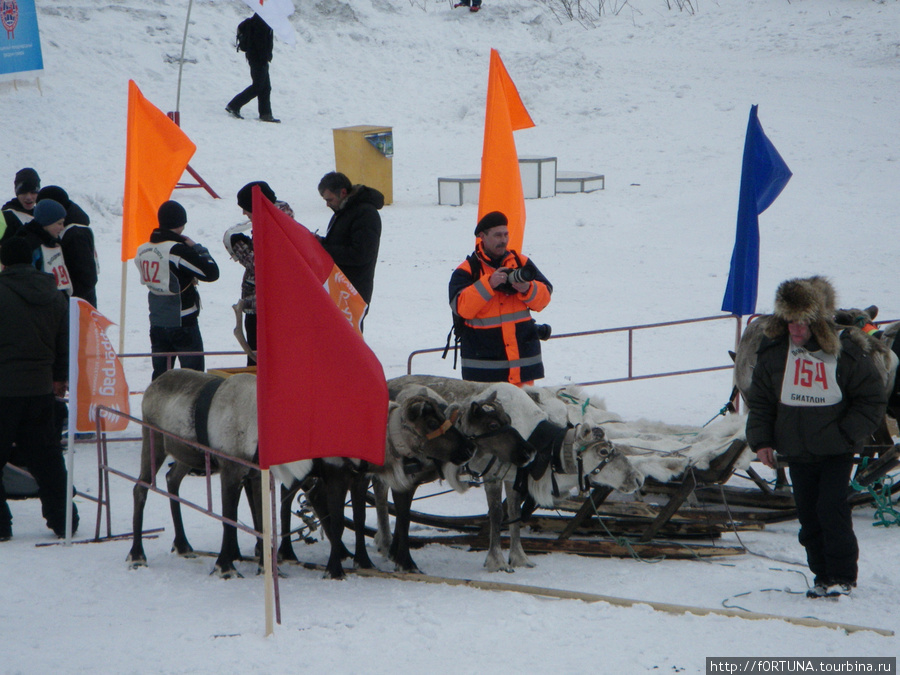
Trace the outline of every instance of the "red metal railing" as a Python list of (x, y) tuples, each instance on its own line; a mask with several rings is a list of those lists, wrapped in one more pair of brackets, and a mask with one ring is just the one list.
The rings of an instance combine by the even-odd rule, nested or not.
[[(708, 367), (658, 372), (634, 375), (634, 336), (637, 332), (654, 330), (676, 326), (712, 322), (735, 321), (734, 349), (736, 350), (742, 333), (742, 317), (734, 315), (715, 316), (619, 327), (553, 335), (548, 340), (559, 340), (580, 337), (627, 333), (627, 376), (574, 383), (583, 386), (606, 384), (691, 374), (733, 369), (733, 363)], [(412, 351), (407, 359), (407, 374), (412, 374), (412, 362), (415, 357), (423, 354), (444, 352), (444, 347), (439, 347)]]
[[(109, 479), (110, 474), (124, 479), (193, 509), (223, 523), (234, 527), (261, 540), (265, 534), (243, 523), (224, 517), (213, 510), (211, 457), (239, 464), (253, 470), (260, 471), (259, 465), (227, 454), (196, 442), (185, 439), (165, 430), (146, 423), (140, 419), (105, 406), (97, 405), (95, 415), (97, 434), (98, 480), (97, 512), (95, 530), (95, 540), (99, 540), (104, 506), (106, 510), (106, 538), (112, 537)], [(155, 431), (201, 451), (204, 455), (206, 490), (206, 505), (202, 506), (158, 487), (156, 479), (159, 468), (158, 452), (151, 434), (150, 444), (151, 483), (146, 482), (137, 477), (111, 466), (109, 462), (106, 433), (101, 431), (100, 422), (101, 414), (111, 414), (126, 418), (142, 427)], [(276, 521), (276, 510), (274, 476), (269, 473), (269, 491), (271, 503), (272, 537), (271, 547), (272, 569), (277, 570), (277, 545), (278, 531)], [(273, 575), (276, 623), (281, 623), (277, 572)], [(166, 458), (163, 452), (162, 461)]]

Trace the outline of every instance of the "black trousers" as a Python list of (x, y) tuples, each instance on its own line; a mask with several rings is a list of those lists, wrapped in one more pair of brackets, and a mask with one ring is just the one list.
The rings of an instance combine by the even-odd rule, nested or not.
[[(255, 313), (251, 314), (244, 314), (244, 322), (245, 336), (249, 347), (256, 352), (257, 349), (257, 316)], [(247, 360), (247, 365), (252, 366), (257, 364), (256, 360), (248, 355)]]
[[(179, 352), (178, 359), (181, 367), (201, 371), (205, 370), (204, 348), (201, 334), (198, 324), (179, 327), (168, 327), (150, 326), (150, 332), (151, 350), (154, 354), (164, 352)], [(153, 368), (152, 381), (172, 367), (175, 357), (159, 356), (151, 356)], [(186, 354), (182, 352), (197, 352), (197, 354)]]
[[(12, 445), (16, 445), (14, 463), (24, 466), (33, 476), (38, 486), (43, 515), (49, 527), (58, 532), (63, 530), (65, 524), (67, 473), (61, 450), (54, 411), (55, 397), (51, 394), (38, 396), (16, 397), (0, 397), (0, 471), (12, 459)], [(0, 534), (11, 534), (11, 515), (6, 499), (6, 493), (0, 480)]]
[(810, 463), (791, 463), (790, 475), (800, 523), (799, 541), (806, 550), (809, 569), (816, 575), (816, 583), (855, 583), (857, 579), (859, 548), (853, 529), (851, 508), (847, 500), (850, 491), (849, 482), (853, 465), (851, 455), (841, 455)]
[(237, 111), (254, 98), (257, 98), (259, 116), (268, 116), (272, 115), (270, 98), (271, 88), (269, 73), (269, 62), (264, 60), (260, 62), (254, 61), (249, 62), (252, 84), (238, 94), (229, 102), (228, 107)]

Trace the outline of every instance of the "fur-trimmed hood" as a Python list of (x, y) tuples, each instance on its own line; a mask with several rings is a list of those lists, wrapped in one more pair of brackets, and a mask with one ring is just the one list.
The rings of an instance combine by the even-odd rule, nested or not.
[(807, 322), (814, 337), (823, 351), (836, 355), (840, 350), (840, 342), (838, 330), (834, 320), (836, 304), (836, 296), (834, 288), (828, 280), (820, 275), (807, 278), (796, 278), (782, 282), (776, 291), (774, 313), (765, 330), (766, 337), (777, 338), (788, 333), (787, 324), (791, 322)]

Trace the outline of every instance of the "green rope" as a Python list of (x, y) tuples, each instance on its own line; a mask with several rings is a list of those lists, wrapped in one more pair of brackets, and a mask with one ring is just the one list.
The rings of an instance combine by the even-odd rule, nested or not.
[[(900, 511), (894, 508), (891, 499), (893, 491), (894, 479), (897, 474), (885, 476), (873, 485), (860, 485), (855, 478), (851, 480), (850, 485), (857, 492), (867, 492), (873, 501), (875, 509), (873, 526), (881, 526), (888, 527), (892, 525), (900, 525)], [(869, 457), (864, 457), (859, 471), (864, 471), (868, 463)]]
[(637, 552), (626, 537), (622, 536), (616, 536), (609, 530), (604, 521), (604, 517), (600, 513), (590, 494), (586, 497), (591, 501), (595, 516), (607, 534), (614, 543), (626, 549), (634, 560), (649, 564), (661, 562), (665, 559), (665, 554), (655, 558), (644, 558)]
[(573, 395), (566, 393), (558, 393), (558, 398), (568, 400), (572, 403), (577, 405), (577, 404), (581, 403), (581, 413), (583, 417), (590, 403), (590, 396), (582, 402), (579, 398)]

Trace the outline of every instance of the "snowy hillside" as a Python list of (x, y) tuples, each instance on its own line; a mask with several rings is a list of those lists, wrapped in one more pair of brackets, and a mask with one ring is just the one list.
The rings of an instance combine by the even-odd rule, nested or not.
[[(211, 248), (223, 278), (202, 288), (201, 326), (207, 350), (234, 351), (232, 304), (239, 298), (241, 270), (220, 244), (224, 230), (241, 219), (234, 193), (250, 180), (266, 180), (310, 230), (325, 229), (330, 214), (315, 189), (321, 175), (334, 168), (332, 128), (365, 123), (394, 127), (394, 203), (383, 210), (384, 231), (366, 337), (390, 377), (404, 373), (410, 351), (443, 345), (451, 322), (445, 290), (452, 269), (472, 250), (476, 206), (438, 206), (437, 177), (479, 172), (489, 51), (497, 48), (537, 127), (515, 133), (519, 154), (557, 157), (560, 170), (596, 171), (606, 176), (606, 190), (529, 201), (524, 248), (555, 286), (552, 304), (539, 316), (560, 333), (719, 315), (734, 238), (742, 149), (750, 105), (758, 104), (762, 126), (795, 175), (779, 198), (761, 217), (760, 311), (768, 311), (777, 284), (788, 277), (827, 274), (845, 306), (879, 305), (884, 318), (900, 318), (893, 259), (900, 202), (900, 5), (894, 0), (707, 0), (690, 5), (662, 0), (606, 0), (591, 26), (557, 18), (555, 0), (489, 0), (477, 15), (440, 0), (295, 0), (296, 47), (277, 43), (271, 68), (273, 112), (283, 124), (258, 124), (252, 102), (243, 121), (228, 117), (223, 106), (249, 82), (247, 63), (233, 48), (235, 25), (250, 12), (239, 0), (193, 0), (180, 97), (182, 128), (199, 148), (190, 163), (223, 198), (215, 201), (202, 190), (176, 190), (189, 218), (186, 234)], [(15, 538), (0, 546), (1, 673), (476, 672), (704, 672), (706, 655), (896, 656), (898, 638), (717, 617), (669, 616), (654, 611), (355, 577), (341, 583), (322, 581), (319, 573), (291, 567), (281, 582), (284, 622), (270, 641), (262, 637), (262, 584), (245, 562), (246, 579), (226, 583), (208, 575), (212, 559), (181, 560), (168, 553), (171, 529), (167, 503), (151, 495), (145, 526), (167, 529), (147, 546), (150, 568), (126, 571), (127, 542), (35, 548), (53, 541), (34, 500), (12, 503)], [(120, 245), (128, 79), (163, 111), (174, 110), (188, 0), (37, 0), (45, 71), (39, 82), (0, 83), (4, 135), (0, 183), (11, 198), (13, 174), (22, 167), (36, 167), (45, 185), (59, 184), (92, 216), (101, 262), (100, 310), (120, 321)], [(748, 548), (771, 558), (746, 555), (708, 563), (539, 556), (538, 566), (499, 581), (709, 607), (724, 605), (898, 630), (897, 529), (871, 528), (871, 510), (855, 513), (862, 548), (860, 588), (849, 602), (813, 604), (794, 592), (806, 589), (796, 521), (741, 535)], [(730, 372), (596, 388), (595, 394), (625, 416), (699, 426), (715, 415), (729, 396)], [(734, 327), (677, 331), (637, 343), (636, 367), (641, 373), (726, 364)], [(610, 339), (546, 343), (547, 384), (623, 376), (623, 342)], [(415, 556), (425, 572), (452, 577), (499, 580), (481, 568), (483, 554), (431, 545)], [(126, 289), (125, 352), (149, 351), (146, 297), (131, 268)], [(131, 485), (113, 482), (114, 531), (130, 532)], [(217, 525), (192, 516), (186, 525), (196, 548), (215, 549), (221, 536)], [(76, 458), (76, 483), (84, 492), (97, 490), (93, 449), (82, 445)], [(150, 363), (128, 362), (132, 390), (149, 383)], [(463, 514), (485, 509), (477, 489), (450, 507)], [(299, 550), (302, 558), (324, 563), (328, 547), (321, 543)], [(425, 356), (417, 370), (450, 374), (449, 365)], [(136, 469), (138, 447), (118, 447), (116, 458)], [(80, 537), (92, 535), (93, 508), (84, 502)], [(209, 365), (236, 365), (241, 359), (209, 359)]]

